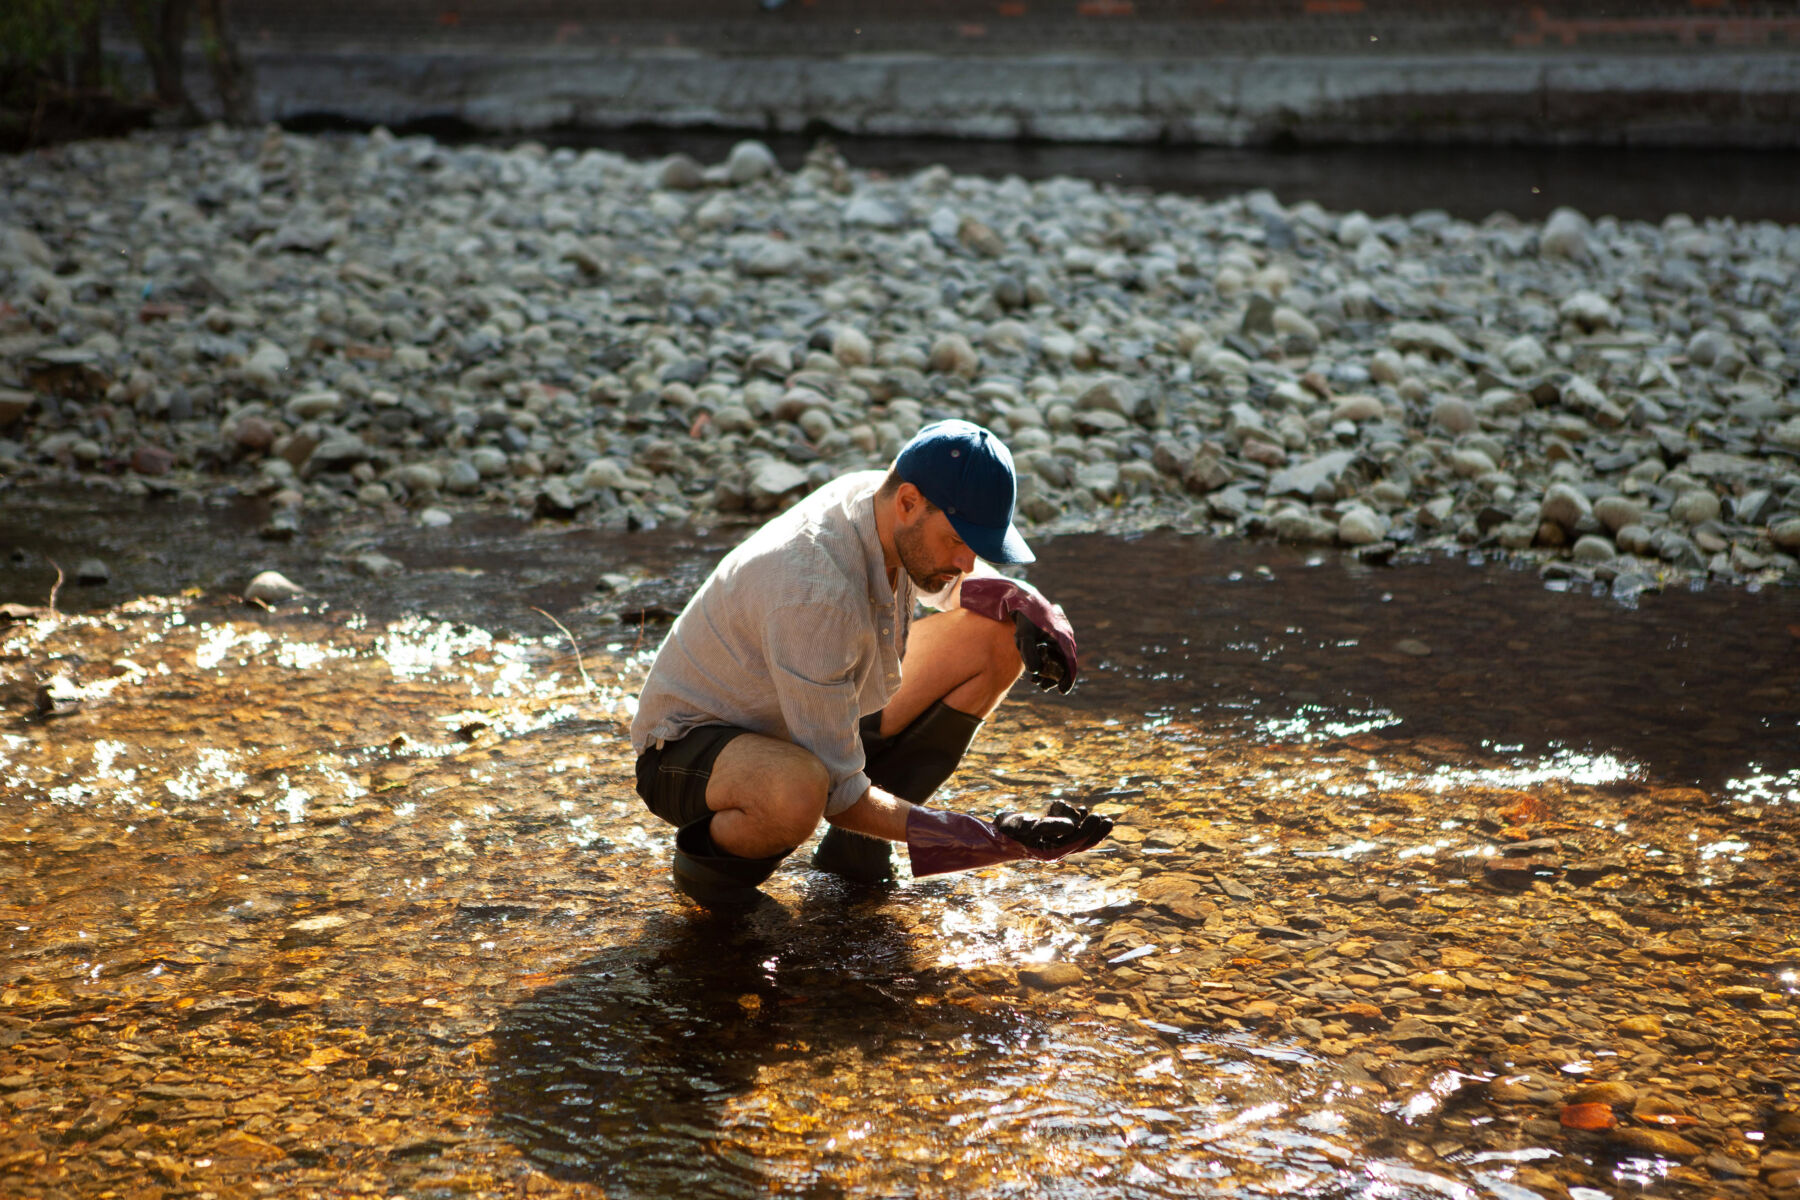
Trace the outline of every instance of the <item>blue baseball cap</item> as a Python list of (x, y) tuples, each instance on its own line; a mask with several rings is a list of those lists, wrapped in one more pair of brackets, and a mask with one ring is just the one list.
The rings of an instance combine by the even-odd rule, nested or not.
[(981, 558), (997, 564), (1030, 563), (1036, 558), (1012, 524), (1018, 487), (1011, 452), (992, 431), (968, 421), (951, 419), (924, 426), (902, 449), (893, 464), (901, 481), (913, 484), (926, 499), (943, 511), (958, 536)]

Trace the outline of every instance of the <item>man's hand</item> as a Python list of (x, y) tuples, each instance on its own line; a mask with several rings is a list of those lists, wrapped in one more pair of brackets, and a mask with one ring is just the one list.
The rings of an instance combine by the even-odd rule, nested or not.
[(1092, 848), (1109, 834), (1114, 824), (1111, 819), (1057, 800), (1042, 817), (1009, 811), (991, 823), (967, 814), (915, 806), (907, 814), (906, 837), (913, 874), (918, 877), (1025, 859), (1052, 861)]
[(1040, 690), (1046, 691), (1060, 687), (1065, 694), (1073, 685), (1072, 672), (1056, 642), (1022, 612), (1015, 612), (1013, 618), (1015, 625), (1015, 642), (1020, 654), (1025, 673)]
[(959, 599), (963, 608), (998, 621), (1014, 621), (1015, 639), (1026, 671), (1041, 690), (1054, 688), (1065, 694), (1073, 688), (1079, 668), (1078, 650), (1072, 627), (1060, 606), (1054, 605), (1028, 584), (1004, 577), (976, 576), (963, 580)]

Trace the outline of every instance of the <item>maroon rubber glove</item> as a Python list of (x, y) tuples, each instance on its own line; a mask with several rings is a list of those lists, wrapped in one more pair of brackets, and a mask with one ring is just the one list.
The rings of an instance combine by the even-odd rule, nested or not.
[(1111, 832), (1113, 820), (1057, 800), (1043, 817), (1013, 812), (1001, 813), (992, 824), (968, 814), (916, 806), (907, 813), (907, 844), (914, 877), (966, 870), (982, 866), (1023, 859), (1050, 861), (1092, 848)]
[(1073, 688), (1078, 670), (1078, 650), (1072, 627), (1060, 606), (1054, 605), (1028, 584), (1002, 577), (980, 576), (964, 579), (959, 598), (963, 608), (995, 620), (1015, 623), (1015, 638), (1026, 670), (1041, 690), (1055, 688), (1065, 694)]

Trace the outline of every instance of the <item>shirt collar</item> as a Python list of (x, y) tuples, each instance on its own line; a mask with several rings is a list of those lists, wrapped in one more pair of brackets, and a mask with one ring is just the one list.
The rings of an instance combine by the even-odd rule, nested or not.
[(863, 544), (867, 573), (868, 595), (872, 605), (887, 607), (911, 601), (913, 584), (903, 569), (897, 573), (895, 586), (889, 586), (885, 557), (879, 538), (875, 513), (876, 496), (881, 481), (877, 480), (867, 488), (856, 493), (850, 500), (850, 514)]

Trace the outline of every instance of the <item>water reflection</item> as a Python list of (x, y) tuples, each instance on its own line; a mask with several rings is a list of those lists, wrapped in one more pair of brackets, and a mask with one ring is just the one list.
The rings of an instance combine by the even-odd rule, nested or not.
[(547, 1174), (642, 1195), (1044, 1195), (1057, 1197), (1235, 1195), (1267, 1185), (1310, 1195), (1354, 1194), (1405, 1167), (1362, 1160), (1350, 1144), (1359, 1122), (1331, 1107), (1342, 1087), (1297, 1075), (1271, 1081), (1247, 1049), (1163, 1026), (1159, 1034), (1072, 1013), (980, 1003), (920, 960), (918, 935), (877, 903), (848, 904), (827, 882), (792, 910), (772, 900), (744, 919), (654, 916), (626, 943), (606, 949), (509, 1008), (494, 1035), (491, 1092), (497, 1123)]
[[(303, 1188), (308, 1169), (394, 1193), (659, 1194), (1488, 1197), (1525, 1200), (1533, 1164), (1554, 1165), (1564, 1183), (1638, 1187), (1663, 1165), (1566, 1142), (1471, 1097), (1522, 1060), (1567, 1079), (1616, 1077), (1638, 1053), (1618, 1031), (1666, 963), (1750, 992), (1707, 1011), (1707, 1028), (1751, 1055), (1775, 1056), (1783, 1024), (1750, 1008), (1800, 996), (1782, 862), (1800, 782), (1800, 748), (1765, 732), (1792, 724), (1791, 668), (1759, 653), (1796, 618), (1793, 594), (1645, 597), (1635, 611), (1454, 563), (1384, 572), (1269, 547), (1070, 538), (1046, 544), (1035, 576), (1068, 607), (1103, 660), (1074, 698), (1024, 696), (993, 719), (947, 799), (976, 812), (1062, 794), (1118, 815), (1116, 839), (1076, 863), (918, 881), (872, 896), (845, 892), (794, 858), (747, 921), (704, 920), (667, 889), (668, 832), (635, 801), (621, 728), (647, 648), (591, 599), (560, 609), (585, 660), (526, 603), (448, 592), (432, 570), (479, 569), (486, 546), (437, 547), (421, 579), (273, 614), (209, 597), (157, 598), (0, 631), (1, 1078), (67, 1061), (68, 1079), (117, 1079), (146, 1115), (70, 1138), (90, 1194), (121, 1190), (148, 1138), (215, 1165), (262, 1139), (218, 1194), (254, 1179)], [(48, 1126), (90, 1100), (33, 1077), (4, 1094), (20, 1129)], [(80, 686), (77, 711), (40, 720), (30, 686), (53, 666)], [(234, 1083), (219, 1097), (138, 1095), (181, 1077), (218, 1077), (223, 1062)], [(514, 531), (492, 554), (521, 562), (582, 543)], [(565, 559), (572, 577), (650, 555), (630, 542)], [(1128, 607), (1102, 586), (1153, 560)], [(666, 572), (672, 601), (710, 559)], [(1417, 1015), (1425, 1045), (1380, 1040)], [(357, 1160), (377, 1128), (403, 1148)], [(1545, 1023), (1570, 1005), (1597, 1025)], [(1714, 1146), (1738, 1134), (1720, 1115)]]

